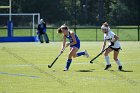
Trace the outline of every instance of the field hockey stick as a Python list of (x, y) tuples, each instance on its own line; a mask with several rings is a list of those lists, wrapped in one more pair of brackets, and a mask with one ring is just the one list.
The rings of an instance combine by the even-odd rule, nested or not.
[(90, 63), (94, 63), (92, 62), (101, 55), (102, 55), (102, 53), (108, 49), (109, 47), (110, 49), (110, 46), (105, 49), (95, 57), (90, 61)]
[(55, 59), (49, 66), (48, 64), (48, 68), (51, 68), (60, 56), (64, 51), (66, 49), (64, 48)]

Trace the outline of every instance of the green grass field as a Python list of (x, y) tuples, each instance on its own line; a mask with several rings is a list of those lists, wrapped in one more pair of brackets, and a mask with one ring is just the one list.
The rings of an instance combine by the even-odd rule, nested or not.
[(112, 56), (112, 52), (110, 55), (112, 66), (112, 68), (108, 71), (104, 71), (105, 64), (104, 57), (100, 56), (97, 60), (96, 59), (92, 65), (88, 62), (99, 53), (101, 49), (102, 42), (81, 42), (81, 48), (79, 51), (85, 50), (86, 48), (90, 55), (91, 55), (90, 58), (80, 57), (73, 60), (70, 70), (68, 72), (64, 72), (63, 70), (65, 66), (66, 61), (69, 50), (69, 48), (63, 53), (51, 69), (50, 69), (46, 66), (51, 63), (55, 58), (58, 54), (60, 50), (61, 44), (60, 42), (52, 42), (48, 44), (32, 43), (1, 43), (0, 46), (0, 93), (140, 93), (140, 57), (140, 42), (121, 42), (122, 48), (123, 49), (120, 53), (119, 57), (122, 62), (123, 67), (125, 72), (121, 72), (117, 70), (117, 66), (115, 62), (113, 61)]

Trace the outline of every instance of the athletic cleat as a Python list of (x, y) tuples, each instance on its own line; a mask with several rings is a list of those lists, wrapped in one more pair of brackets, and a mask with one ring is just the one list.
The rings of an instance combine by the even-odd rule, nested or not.
[(103, 70), (109, 70), (107, 69), (111, 68), (111, 63), (110, 65), (106, 65), (105, 69)]
[(119, 66), (118, 69), (120, 71), (122, 71), (122, 66)]
[(62, 71), (68, 71), (68, 69), (66, 68)]
[(88, 52), (86, 51), (88, 50), (83, 51), (85, 52), (85, 55), (88, 59), (89, 55)]

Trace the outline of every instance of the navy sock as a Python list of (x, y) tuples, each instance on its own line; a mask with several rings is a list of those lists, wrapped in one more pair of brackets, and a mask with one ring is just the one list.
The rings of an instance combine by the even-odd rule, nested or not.
[(68, 59), (67, 62), (66, 66), (67, 70), (68, 70), (72, 61), (72, 59)]
[(77, 53), (77, 55), (78, 57), (82, 55), (85, 55), (85, 52), (81, 52)]

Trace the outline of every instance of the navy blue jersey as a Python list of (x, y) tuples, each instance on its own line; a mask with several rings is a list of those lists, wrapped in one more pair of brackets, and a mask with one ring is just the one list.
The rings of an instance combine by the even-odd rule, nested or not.
[(44, 23), (40, 23), (42, 24), (39, 24), (37, 29), (40, 34), (44, 34), (46, 31), (46, 24)]
[[(73, 47), (74, 46), (78, 48), (79, 50), (80, 46), (80, 41), (77, 35), (75, 33), (74, 35), (76, 39), (77, 44), (73, 45), (70, 45), (70, 47)], [(73, 41), (73, 40), (71, 36), (69, 31), (69, 35), (66, 36), (66, 38), (68, 38), (70, 43), (74, 42)]]

